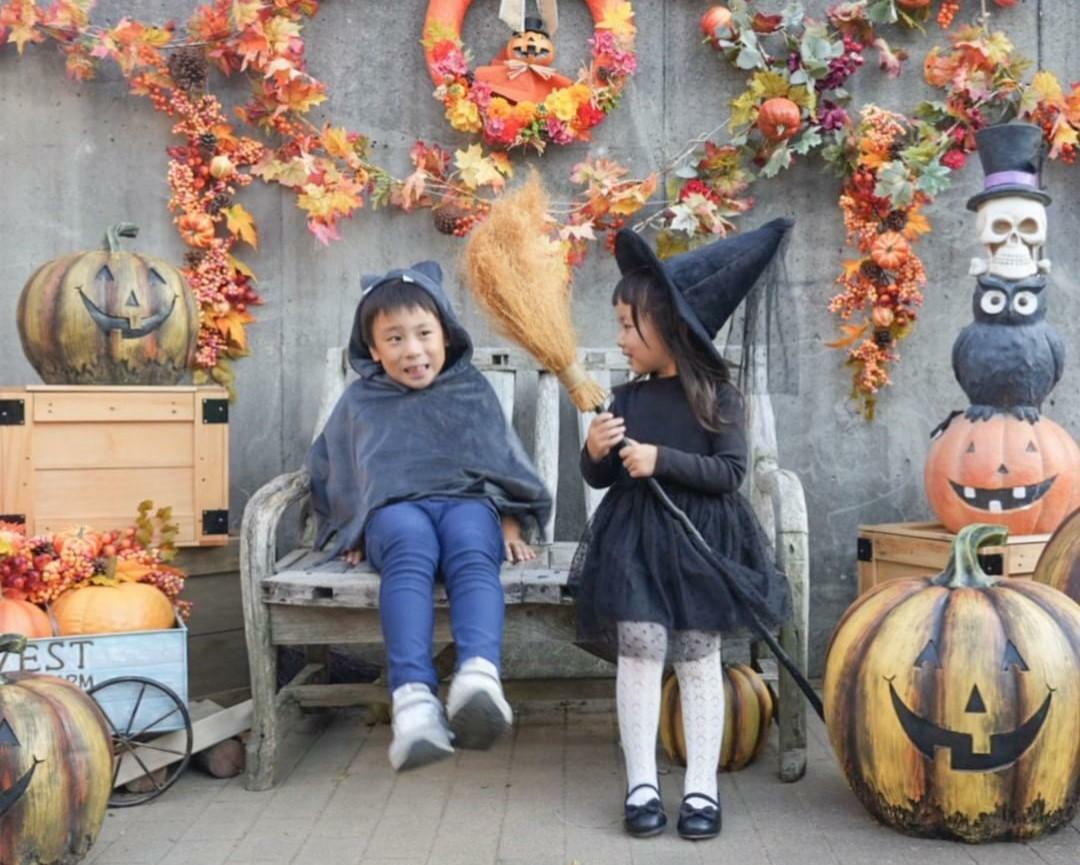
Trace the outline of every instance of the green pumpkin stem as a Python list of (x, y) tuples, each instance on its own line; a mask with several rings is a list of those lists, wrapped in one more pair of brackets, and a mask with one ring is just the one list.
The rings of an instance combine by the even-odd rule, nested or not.
[(112, 225), (107, 229), (105, 237), (105, 247), (111, 254), (120, 251), (120, 237), (133, 238), (137, 236), (139, 230), (137, 225), (125, 222)]
[[(0, 634), (0, 651), (5, 658), (8, 653), (22, 654), (26, 646), (27, 641), (27, 637), (21, 634), (11, 633)], [(0, 684), (9, 684), (12, 680), (0, 672)]]
[(978, 550), (988, 544), (1004, 544), (1009, 533), (1004, 526), (987, 524), (973, 524), (963, 527), (955, 538), (949, 561), (944, 571), (933, 580), (934, 584), (951, 588), (971, 587), (976, 588), (990, 587), (999, 581), (1000, 577), (988, 575), (983, 571), (978, 559)]

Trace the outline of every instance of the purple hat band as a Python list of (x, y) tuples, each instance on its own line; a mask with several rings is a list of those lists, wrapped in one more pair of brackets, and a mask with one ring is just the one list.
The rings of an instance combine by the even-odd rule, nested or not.
[(984, 180), (984, 191), (1003, 185), (1011, 184), (1027, 186), (1035, 189), (1039, 189), (1037, 175), (1020, 171), (1010, 170), (988, 174)]

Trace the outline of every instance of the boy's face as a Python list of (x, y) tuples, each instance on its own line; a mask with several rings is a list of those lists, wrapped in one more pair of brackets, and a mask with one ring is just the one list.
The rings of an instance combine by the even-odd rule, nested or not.
[(385, 372), (393, 380), (411, 389), (419, 390), (429, 387), (441, 371), (446, 361), (447, 339), (440, 320), (434, 313), (419, 307), (413, 307), (381, 312), (376, 316), (371, 325), (372, 341), (369, 347), (373, 359), (382, 365)]

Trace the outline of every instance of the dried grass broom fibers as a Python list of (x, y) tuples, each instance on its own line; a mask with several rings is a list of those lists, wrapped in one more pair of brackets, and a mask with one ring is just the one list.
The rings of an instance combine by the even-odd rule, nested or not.
[(542, 365), (556, 376), (580, 411), (594, 411), (604, 404), (607, 394), (588, 375), (578, 359), (576, 334), (571, 317), (571, 273), (560, 244), (553, 240), (547, 212), (549, 201), (538, 174), (533, 168), (527, 181), (494, 202), (486, 219), (469, 234), (464, 253), (463, 272), (474, 295), (500, 332), (529, 352)]

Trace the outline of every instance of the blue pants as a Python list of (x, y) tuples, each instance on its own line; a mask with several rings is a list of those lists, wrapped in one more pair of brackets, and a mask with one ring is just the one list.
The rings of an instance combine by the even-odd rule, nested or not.
[(499, 515), (487, 500), (433, 498), (392, 504), (378, 509), (369, 519), (365, 532), (365, 555), (380, 574), (380, 611), (391, 691), (406, 683), (425, 683), (435, 692), (438, 682), (432, 659), (434, 618), (433, 589), (437, 574), (442, 576), (449, 600), (451, 629), (459, 661), (479, 656), (500, 667), (504, 601), (499, 573), (505, 553)]

